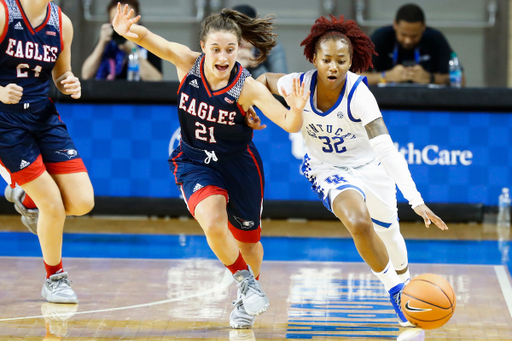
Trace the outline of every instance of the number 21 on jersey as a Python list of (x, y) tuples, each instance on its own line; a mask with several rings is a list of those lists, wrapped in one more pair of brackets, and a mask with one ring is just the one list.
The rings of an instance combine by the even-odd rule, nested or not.
[[(28, 78), (29, 76), (27, 68), (28, 69), (30, 69), (30, 65), (26, 63), (22, 63), (17, 66), (17, 77), (20, 78)], [(37, 77), (39, 77), (42, 70), (42, 66), (38, 65), (34, 68), (35, 69), (30, 70), (34, 72), (34, 76)]]

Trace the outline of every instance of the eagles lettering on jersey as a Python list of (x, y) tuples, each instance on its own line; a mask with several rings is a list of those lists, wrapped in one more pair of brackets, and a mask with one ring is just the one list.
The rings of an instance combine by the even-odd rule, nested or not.
[(47, 99), (53, 68), (63, 48), (62, 33), (62, 15), (59, 7), (52, 2), (48, 2), (48, 10), (44, 20), (38, 27), (32, 27), (21, 5), (19, 0), (1, 0), (5, 10), (6, 24), (3, 35), (0, 39), (0, 61), (0, 85), (5, 86), (10, 83), (15, 83), (23, 88), (22, 103), (32, 103)]
[(204, 54), (200, 54), (193, 67), (182, 81), (178, 90), (178, 111), (182, 133), (182, 138), (184, 142), (193, 147), (205, 150), (212, 150), (222, 153), (243, 149), (252, 139), (252, 129), (245, 124), (245, 110), (237, 103), (246, 78), (251, 75), (238, 62), (226, 87), (215, 91), (211, 90), (204, 76)]

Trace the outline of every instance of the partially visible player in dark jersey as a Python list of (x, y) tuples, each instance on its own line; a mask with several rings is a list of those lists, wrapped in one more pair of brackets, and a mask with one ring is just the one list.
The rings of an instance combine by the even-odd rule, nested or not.
[(203, 21), (200, 35), (201, 53), (192, 51), (186, 46), (168, 41), (143, 27), (135, 24), (141, 17), (132, 18), (133, 12), (118, 5), (118, 12), (113, 21), (114, 29), (123, 36), (175, 65), (181, 82), (178, 92), (178, 113), (182, 132), (182, 140), (169, 159), (172, 172), (191, 213), (197, 220), (203, 229), (210, 247), (219, 259), (232, 273), (240, 289), (229, 324), (234, 328), (251, 328), (254, 322), (254, 317), (266, 311), (269, 305), (268, 299), (257, 281), (263, 257), (263, 248), (260, 242), (261, 216), (264, 186), (264, 175), (261, 159), (252, 141), (252, 130), (246, 123), (246, 113), (253, 104), (273, 121), (287, 131), (298, 131), (302, 124), (301, 112), (306, 102), (307, 94), (297, 81), (291, 94), (284, 94), (292, 109), (286, 108), (261, 84), (253, 79), (250, 75), (236, 60), (242, 38), (250, 42), (261, 51), (260, 61), (264, 60), (276, 42), (271, 18), (252, 19), (234, 10), (225, 9), (220, 13), (211, 15)]
[(4, 169), (2, 173), (13, 189), (6, 191), (6, 197), (12, 201), (16, 183), (26, 192), (23, 202), (25, 208), (39, 210), (37, 230), (46, 269), (46, 278), (42, 291), (43, 296), (51, 303), (78, 303), (78, 298), (70, 286), (67, 273), (62, 268), (62, 234), (66, 215), (82, 215), (88, 213), (94, 205), (93, 189), (85, 167), (53, 103), (48, 97), (48, 93), (51, 79), (61, 92), (77, 99), (81, 96), (81, 84), (71, 71), (71, 46), (73, 35), (72, 23), (51, 0), (0, 0), (0, 163)]

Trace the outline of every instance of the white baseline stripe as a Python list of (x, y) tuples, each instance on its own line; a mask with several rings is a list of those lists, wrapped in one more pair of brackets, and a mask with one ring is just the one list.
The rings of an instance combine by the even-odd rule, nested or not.
[(511, 318), (512, 316), (512, 286), (508, 278), (507, 273), (504, 266), (500, 265), (501, 266), (494, 266), (497, 277), (502, 290), (505, 301), (507, 304)]
[[(220, 284), (210, 289), (206, 290), (193, 294), (182, 296), (176, 298), (141, 304), (122, 307), (104, 309), (85, 311), (78, 311), (73, 315), (94, 313), (102, 312), (106, 312), (139, 308), (158, 305), (184, 300), (201, 296), (218, 291), (223, 290), (229, 286), (234, 280), (230, 272), (226, 269), (224, 276)], [(29, 319), (36, 319), (45, 317), (47, 315), (39, 315), (35, 316), (31, 316), (11, 318), (4, 319), (0, 319), (0, 322)], [(70, 315), (65, 313), (64, 313), (61, 315)]]

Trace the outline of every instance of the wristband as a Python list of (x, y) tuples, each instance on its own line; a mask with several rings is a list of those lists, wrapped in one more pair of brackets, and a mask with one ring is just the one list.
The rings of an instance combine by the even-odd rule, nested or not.
[(384, 84), (385, 82), (386, 84), (385, 71), (383, 71), (382, 70), (381, 75), (379, 82)]
[(435, 82), (435, 77), (434, 73), (430, 73), (430, 84), (434, 84)]

